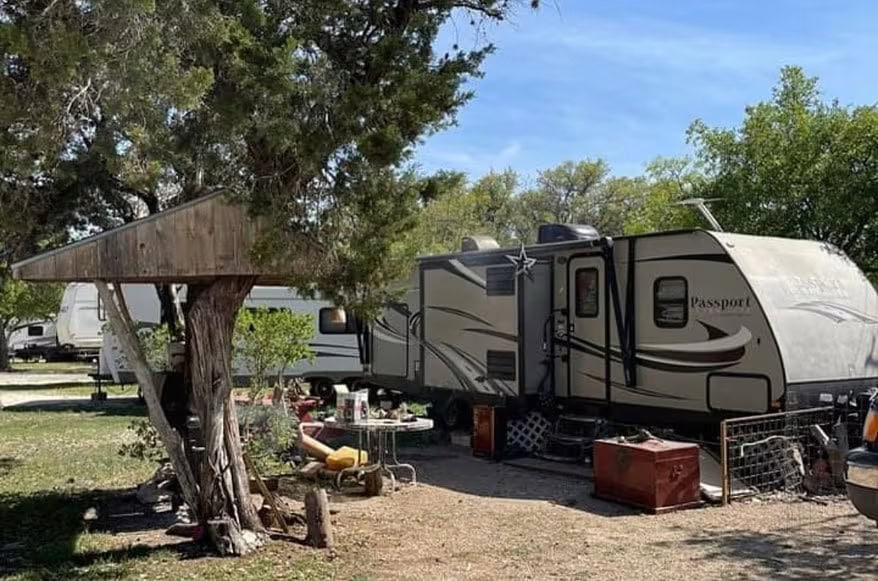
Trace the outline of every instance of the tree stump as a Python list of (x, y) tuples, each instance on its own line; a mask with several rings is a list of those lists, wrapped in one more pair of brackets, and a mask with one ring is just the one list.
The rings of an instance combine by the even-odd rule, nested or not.
[(327, 495), (325, 489), (312, 489), (305, 494), (304, 502), (306, 515), (307, 533), (307, 542), (312, 546), (316, 548), (332, 548), (334, 543)]
[(382, 471), (380, 468), (365, 472), (364, 478), (365, 492), (368, 497), (380, 496), (382, 494), (384, 481)]

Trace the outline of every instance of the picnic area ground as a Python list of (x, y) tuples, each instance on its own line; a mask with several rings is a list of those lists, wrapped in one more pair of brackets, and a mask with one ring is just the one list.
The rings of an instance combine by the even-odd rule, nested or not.
[[(133, 488), (152, 474), (153, 464), (118, 455), (119, 445), (131, 436), (126, 426), (146, 411), (134, 398), (117, 397), (97, 407), (83, 398), (60, 397), (48, 402), (45, 390), (0, 389), (0, 401), (9, 401), (0, 418), (0, 575), (18, 579), (148, 578), (153, 579), (433, 579), (713, 579), (874, 578), (878, 572), (878, 530), (843, 499), (741, 501), (730, 505), (651, 516), (592, 498), (590, 483), (575, 478), (530, 471), (477, 459), (455, 448), (436, 446), (408, 451), (407, 459), (417, 465), (420, 483), (389, 496), (366, 499), (348, 495), (332, 497), (337, 549), (335, 556), (290, 542), (274, 541), (254, 555), (239, 559), (204, 557), (190, 542), (163, 534), (172, 515), (146, 515), (133, 500)], [(97, 519), (82, 520), (91, 507), (96, 509)], [(64, 388), (52, 387), (50, 395), (63, 395)], [(45, 397), (27, 403), (27, 394)]]

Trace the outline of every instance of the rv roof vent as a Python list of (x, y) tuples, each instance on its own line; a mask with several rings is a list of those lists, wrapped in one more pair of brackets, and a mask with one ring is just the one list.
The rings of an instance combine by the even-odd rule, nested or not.
[(600, 238), (600, 234), (595, 227), (590, 225), (570, 224), (544, 224), (539, 227), (538, 234), (538, 243), (542, 244), (547, 243), (575, 240), (596, 240)]
[(487, 250), (499, 248), (499, 245), (495, 239), (489, 236), (483, 235), (474, 235), (462, 238), (461, 251), (467, 252)]

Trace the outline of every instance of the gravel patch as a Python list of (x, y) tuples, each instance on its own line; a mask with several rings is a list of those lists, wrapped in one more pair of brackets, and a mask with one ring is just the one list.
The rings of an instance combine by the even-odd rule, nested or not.
[(430, 449), (408, 459), (416, 465), (421, 483), (388, 496), (346, 503), (338, 516), (337, 533), (341, 578), (358, 575), (376, 579), (712, 579), (876, 578), (878, 574), (878, 530), (844, 499), (740, 501), (729, 506), (682, 511), (653, 516), (591, 497), (591, 483), (562, 476), (535, 473), (443, 450)]

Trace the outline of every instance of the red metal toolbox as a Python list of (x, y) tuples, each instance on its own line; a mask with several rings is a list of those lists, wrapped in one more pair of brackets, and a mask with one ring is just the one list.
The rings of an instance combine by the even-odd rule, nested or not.
[(700, 481), (699, 446), (692, 444), (656, 439), (650, 439), (640, 442), (627, 442), (616, 439), (595, 440), (594, 451), (594, 496), (639, 507), (654, 513), (700, 506)]

